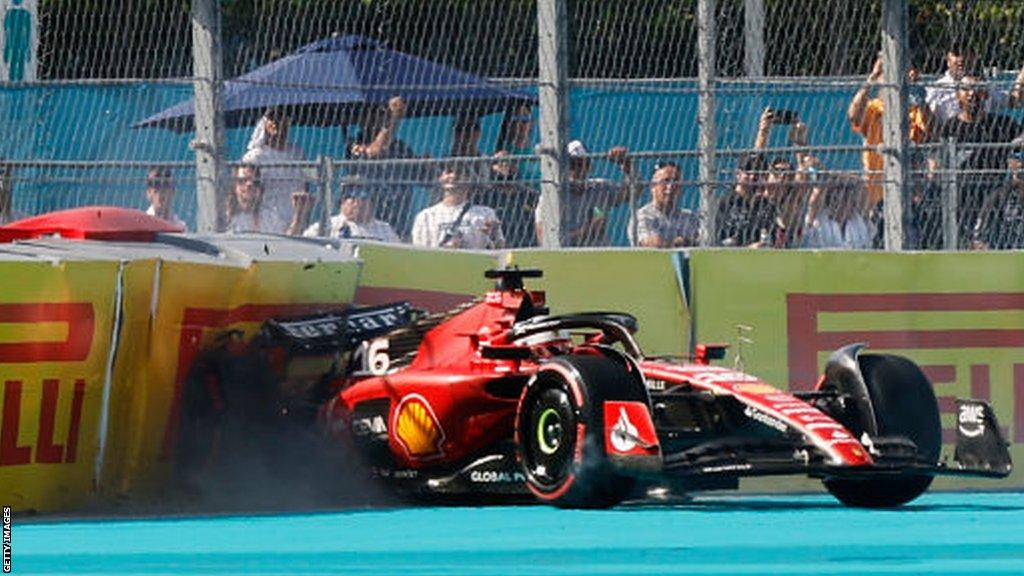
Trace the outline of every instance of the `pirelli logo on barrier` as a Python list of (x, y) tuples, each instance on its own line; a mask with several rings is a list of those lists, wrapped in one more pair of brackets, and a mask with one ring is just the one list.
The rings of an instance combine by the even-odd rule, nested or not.
[[(86, 362), (92, 348), (96, 326), (94, 309), (91, 303), (74, 302), (70, 303), (0, 303), (0, 383), (2, 387), (2, 419), (0, 423), (0, 467), (34, 464), (74, 464), (78, 457), (78, 449), (86, 387), (86, 371), (77, 374), (73, 365)], [(42, 371), (46, 376), (29, 378), (21, 374), (37, 374)]]
[[(933, 383), (943, 413), (956, 414), (955, 396), (992, 400), (1004, 411), (1012, 410), (1012, 437), (1014, 442), (1024, 442), (1024, 292), (993, 293), (787, 294), (788, 359), (789, 387), (793, 390), (807, 389), (815, 383), (827, 353), (841, 346), (856, 342), (869, 343), (870, 349), (905, 355), (920, 364)], [(947, 417), (944, 438), (947, 443), (955, 438), (955, 417)], [(993, 382), (998, 382), (998, 391), (993, 391)]]

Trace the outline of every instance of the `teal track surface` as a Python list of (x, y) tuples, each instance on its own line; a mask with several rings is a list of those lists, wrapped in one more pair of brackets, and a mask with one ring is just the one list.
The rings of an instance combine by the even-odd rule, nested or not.
[(135, 520), (14, 522), (13, 543), (14, 574), (344, 574), (348, 575), (427, 574), (688, 574), (1024, 574), (1024, 494), (929, 494), (903, 509), (883, 511), (845, 509), (827, 496), (758, 496), (702, 497), (691, 503), (667, 506), (637, 505), (606, 511), (567, 511), (538, 506), (520, 507), (362, 509), (299, 515), (230, 516)]

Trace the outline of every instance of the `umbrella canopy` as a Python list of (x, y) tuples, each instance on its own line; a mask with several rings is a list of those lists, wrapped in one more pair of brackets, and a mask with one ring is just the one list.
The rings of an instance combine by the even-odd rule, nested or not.
[[(252, 126), (268, 107), (283, 107), (289, 114), (293, 123), (308, 125), (342, 125), (356, 121), (365, 107), (385, 105), (392, 96), (402, 96), (406, 101), (409, 115), (448, 115), (458, 113), (487, 114), (517, 104), (533, 104), (537, 98), (526, 92), (505, 88), (486, 79), (411, 55), (386, 48), (382, 42), (359, 36), (330, 37), (302, 47), (293, 53), (225, 83), (223, 91), (223, 108), (227, 127)], [(160, 127), (187, 132), (193, 128), (194, 102), (191, 98), (137, 123), (132, 127)]]
[(115, 207), (93, 206), (48, 213), (20, 220), (0, 227), (0, 243), (51, 235), (58, 235), (63, 238), (120, 241), (152, 242), (158, 233), (184, 232), (183, 228), (138, 210)]

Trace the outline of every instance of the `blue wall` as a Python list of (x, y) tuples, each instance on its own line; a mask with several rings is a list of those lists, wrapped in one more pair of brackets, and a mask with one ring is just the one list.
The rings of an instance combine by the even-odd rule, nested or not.
[[(188, 146), (192, 136), (159, 129), (132, 129), (131, 124), (191, 96), (191, 84), (148, 83), (144, 84), (6, 87), (0, 90), (0, 106), (10, 132), (0, 143), (0, 155), (12, 160), (161, 161), (192, 162), (193, 156)], [(578, 87), (572, 90), (572, 137), (583, 139), (594, 153), (620, 144), (636, 151), (666, 150), (693, 151), (697, 141), (697, 95), (693, 81), (665, 83), (639, 83)], [(811, 145), (859, 144), (859, 138), (846, 126), (845, 109), (854, 88), (789, 83), (784, 85), (727, 85), (718, 96), (719, 144), (726, 149), (750, 147), (760, 111), (766, 105), (797, 110), (809, 125)], [(33, 213), (86, 204), (116, 204), (145, 207), (142, 193), (145, 170), (141, 169), (17, 169), (16, 206), (23, 211)], [(403, 124), (399, 135), (418, 152), (440, 158), (448, 152), (450, 118), (412, 119)], [(310, 159), (322, 154), (342, 157), (344, 138), (341, 128), (294, 128), (293, 140), (301, 145)], [(190, 221), (194, 217), (191, 168), (177, 171), (179, 212)], [(250, 129), (228, 130), (229, 157), (236, 160), (243, 154)], [(492, 151), (501, 117), (495, 115), (484, 119), (483, 151)], [(827, 159), (829, 166), (856, 169), (856, 153)], [(697, 179), (697, 158), (681, 160), (685, 180)], [(604, 162), (595, 163), (596, 176), (615, 177), (614, 171)], [(694, 186), (688, 186), (683, 202), (695, 206), (697, 195)], [(727, 177), (734, 159), (722, 158), (720, 173)], [(784, 145), (785, 130), (778, 130), (772, 143)], [(648, 174), (653, 160), (640, 163), (641, 174)]]

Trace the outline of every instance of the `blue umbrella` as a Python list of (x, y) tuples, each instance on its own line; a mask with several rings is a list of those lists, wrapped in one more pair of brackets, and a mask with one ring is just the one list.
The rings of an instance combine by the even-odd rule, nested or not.
[[(251, 126), (268, 107), (284, 108), (294, 123), (315, 126), (344, 125), (356, 121), (367, 107), (384, 105), (393, 96), (402, 96), (406, 101), (409, 115), (489, 114), (519, 104), (534, 104), (536, 98), (529, 93), (503, 87), (484, 78), (385, 47), (382, 42), (359, 36), (345, 36), (325, 39), (303, 46), (293, 53), (225, 83), (223, 91), (223, 106), (227, 127)], [(132, 127), (160, 127), (187, 132), (193, 128), (194, 102), (190, 98), (138, 123)]]

